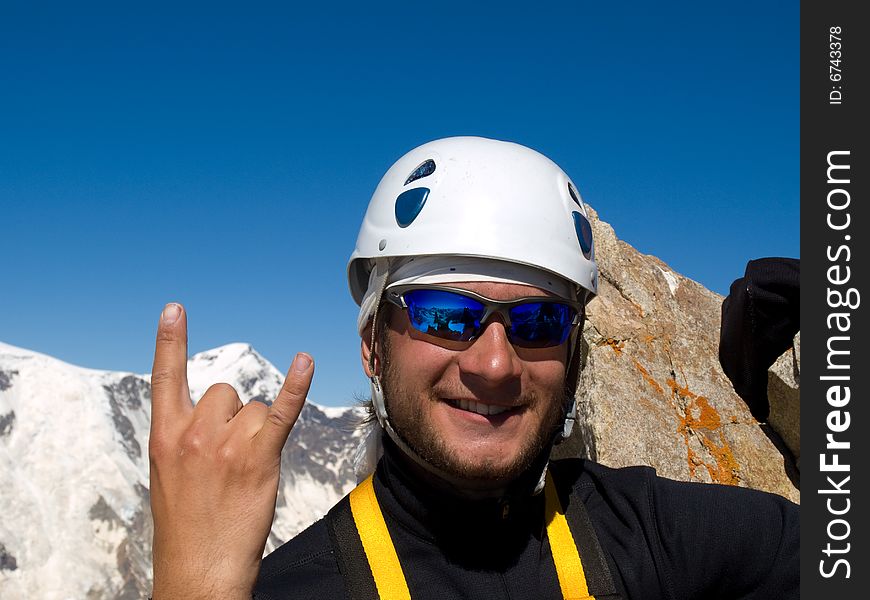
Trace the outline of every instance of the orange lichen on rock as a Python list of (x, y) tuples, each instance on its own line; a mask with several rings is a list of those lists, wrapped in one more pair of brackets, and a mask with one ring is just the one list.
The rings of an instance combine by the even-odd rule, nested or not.
[(644, 380), (660, 394), (664, 394), (664, 390), (655, 380), (649, 373), (637, 360), (632, 360), (635, 366), (641, 374)]
[(646, 316), (646, 314), (643, 308), (640, 304), (633, 300), (630, 302), (637, 312), (639, 317), (642, 319)]
[(607, 338), (598, 344), (601, 345), (606, 345), (612, 348), (617, 355), (617, 356), (621, 355), (624, 347), (624, 341), (617, 340), (613, 338)]
[[(679, 432), (683, 435), (688, 454), (687, 458), (690, 474), (694, 477), (697, 466), (702, 465), (706, 468), (713, 482), (731, 485), (736, 485), (740, 482), (739, 466), (730, 447), (721, 430), (722, 420), (719, 414), (706, 398), (690, 391), (687, 386), (680, 386), (671, 378), (667, 382), (674, 395), (686, 400), (685, 408), (679, 419)], [(704, 448), (714, 460), (714, 464), (703, 462), (689, 446), (690, 436), (693, 432)]]
[(680, 386), (673, 378), (669, 378), (666, 382), (671, 389), (674, 394), (682, 397), (695, 400), (698, 396), (689, 390), (687, 386)]

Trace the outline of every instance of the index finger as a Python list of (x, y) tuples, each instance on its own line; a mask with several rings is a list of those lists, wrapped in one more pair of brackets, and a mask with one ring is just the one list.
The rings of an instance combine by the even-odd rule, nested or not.
[(181, 304), (169, 303), (164, 308), (158, 326), (153, 366), (151, 376), (152, 406), (152, 427), (162, 425), (166, 420), (175, 418), (192, 410), (187, 379), (187, 327), (186, 312)]
[(280, 456), (281, 451), (296, 421), (304, 403), (313, 377), (314, 367), (313, 361), (309, 355), (300, 352), (296, 356), (288, 372), (279, 394), (270, 407), (267, 417), (256, 437), (257, 442), (268, 454)]

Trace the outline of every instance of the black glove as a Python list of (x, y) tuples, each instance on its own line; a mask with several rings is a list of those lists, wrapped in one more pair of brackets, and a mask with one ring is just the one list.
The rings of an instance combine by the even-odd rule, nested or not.
[(745, 401), (754, 417), (759, 421), (765, 421), (770, 413), (767, 392), (768, 370), (780, 355), (791, 347), (794, 337), (800, 329), (799, 290), (800, 260), (784, 258), (763, 258), (750, 261), (747, 265), (744, 277), (734, 281), (723, 303), (719, 348), (719, 359), (725, 373), (731, 381), (737, 394)]

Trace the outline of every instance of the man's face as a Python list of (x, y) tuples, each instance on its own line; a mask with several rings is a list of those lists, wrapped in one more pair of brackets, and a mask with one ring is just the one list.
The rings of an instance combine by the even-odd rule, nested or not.
[[(410, 325), (406, 311), (393, 308), (384, 339), (385, 368), (381, 378), (389, 416), (395, 429), (411, 448), (432, 465), (461, 478), (500, 485), (511, 481), (527, 469), (550, 439), (553, 430), (560, 422), (567, 391), (565, 386), (568, 343), (553, 348), (531, 349), (512, 346), (509, 342), (500, 315), (491, 317), (483, 334), (471, 344), (444, 341), (421, 333)], [(467, 282), (448, 285), (473, 291), (495, 300), (511, 300), (519, 297), (552, 295), (542, 289), (523, 285), (486, 282)]]

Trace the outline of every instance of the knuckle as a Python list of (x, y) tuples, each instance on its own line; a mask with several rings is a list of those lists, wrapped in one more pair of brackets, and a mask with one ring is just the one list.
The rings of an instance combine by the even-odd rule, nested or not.
[(259, 413), (265, 420), (265, 416), (270, 409), (267, 405), (260, 401), (256, 401), (252, 400), (242, 408), (242, 412), (246, 414), (251, 413)]
[(217, 457), (220, 462), (228, 465), (232, 465), (236, 463), (240, 454), (237, 447), (233, 444), (229, 443), (225, 443), (217, 450)]
[(151, 383), (152, 387), (166, 387), (178, 383), (180, 379), (177, 373), (172, 368), (156, 368), (151, 375)]
[(294, 398), (304, 398), (307, 393), (309, 385), (306, 379), (299, 376), (292, 377), (288, 377), (283, 387), (284, 392)]
[(151, 435), (149, 439), (149, 460), (153, 463), (160, 463), (167, 459), (171, 452), (171, 445), (163, 436)]
[(239, 395), (233, 386), (224, 382), (220, 382), (211, 385), (206, 392), (206, 395), (212, 395), (220, 397), (227, 397), (239, 399)]
[(160, 345), (174, 344), (177, 340), (178, 342), (179, 337), (177, 333), (174, 329), (169, 327), (162, 326), (158, 328), (156, 341)]
[(281, 428), (285, 428), (291, 425), (293, 421), (287, 411), (273, 405), (269, 411), (267, 416), (267, 420), (270, 424), (275, 425)]
[(201, 455), (205, 453), (208, 446), (208, 440), (206, 434), (199, 428), (194, 425), (183, 434), (179, 441), (179, 448), (185, 453), (196, 455)]

